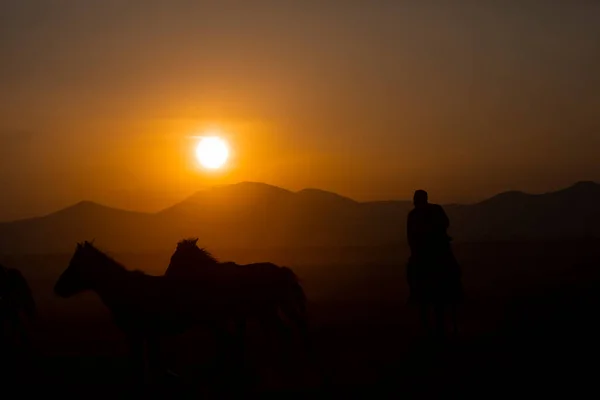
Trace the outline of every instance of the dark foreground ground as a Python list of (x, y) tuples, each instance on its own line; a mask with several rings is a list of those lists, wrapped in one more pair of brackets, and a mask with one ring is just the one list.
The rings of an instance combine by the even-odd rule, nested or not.
[[(459, 336), (444, 343), (434, 343), (421, 337), (415, 311), (406, 306), (407, 293), (403, 266), (406, 255), (402, 250), (355, 250), (351, 258), (346, 250), (322, 264), (274, 255), (271, 259), (291, 265), (301, 278), (310, 300), (311, 334), (315, 348), (313, 358), (296, 356), (293, 366), (282, 363), (263, 336), (251, 328), (247, 338), (244, 370), (238, 373), (232, 368), (217, 369), (214, 360), (214, 343), (202, 330), (190, 332), (167, 343), (165, 348), (172, 368), (181, 376), (167, 380), (147, 394), (151, 397), (225, 397), (249, 395), (343, 396), (400, 397), (463, 397), (470, 394), (482, 397), (529, 395), (597, 396), (599, 391), (596, 385), (600, 352), (600, 247), (597, 242), (582, 243), (512, 244), (464, 244), (455, 246), (457, 256), (463, 267), (467, 299), (460, 311)], [(79, 397), (131, 397), (125, 342), (120, 332), (113, 326), (108, 313), (93, 294), (65, 300), (55, 298), (51, 291), (54, 281), (67, 264), (69, 256), (31, 256), (27, 257), (4, 257), (0, 261), (21, 268), (35, 292), (39, 308), (39, 318), (28, 325), (33, 347), (29, 354), (21, 354), (19, 363), (7, 365), (3, 378), (22, 395), (75, 395)], [(170, 255), (156, 256), (116, 255), (126, 266), (161, 273)]]

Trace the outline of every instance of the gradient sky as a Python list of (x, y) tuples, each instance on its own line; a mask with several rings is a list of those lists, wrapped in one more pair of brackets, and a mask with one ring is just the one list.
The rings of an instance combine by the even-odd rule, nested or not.
[[(504, 190), (549, 191), (580, 181), (600, 179), (600, 1), (459, 1), (309, 0), (305, 1), (79, 0), (1, 0), (0, 9), (0, 220), (42, 214), (87, 199), (118, 207), (148, 211), (158, 210), (206, 186), (249, 180), (270, 183), (294, 190), (309, 187), (328, 189), (360, 200), (409, 198), (415, 188), (429, 189), (432, 199), (443, 202), (472, 202)], [(194, 135), (211, 126), (220, 127), (232, 144), (234, 156), (228, 170), (212, 175), (196, 167), (193, 158)]]

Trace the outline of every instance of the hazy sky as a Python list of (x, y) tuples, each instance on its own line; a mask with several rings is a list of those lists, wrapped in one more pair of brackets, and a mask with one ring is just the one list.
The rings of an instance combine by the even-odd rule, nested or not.
[[(328, 189), (358, 199), (407, 199), (415, 188), (427, 188), (435, 200), (470, 202), (509, 189), (539, 192), (560, 188), (579, 180), (600, 179), (600, 1), (448, 1), (338, 0), (272, 1), (126, 0), (1, 0), (0, 9), (0, 220), (49, 212), (83, 199), (131, 209), (158, 210), (205, 186), (247, 180), (267, 182), (294, 190), (309, 187)], [(233, 146), (234, 157), (227, 171), (210, 175), (196, 167), (193, 157), (194, 136), (210, 126), (220, 126)]]

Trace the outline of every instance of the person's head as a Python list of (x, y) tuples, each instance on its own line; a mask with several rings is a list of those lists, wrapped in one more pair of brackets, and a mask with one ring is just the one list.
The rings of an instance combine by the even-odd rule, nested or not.
[(413, 202), (415, 207), (421, 207), (428, 204), (428, 195), (426, 191), (424, 190), (418, 190), (414, 192)]

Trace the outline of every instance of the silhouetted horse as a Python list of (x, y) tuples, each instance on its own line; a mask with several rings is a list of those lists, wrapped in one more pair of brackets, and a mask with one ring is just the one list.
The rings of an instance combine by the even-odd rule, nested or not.
[(298, 329), (305, 344), (308, 344), (306, 305), (306, 297), (297, 277), (291, 269), (270, 263), (260, 263), (241, 265), (232, 262), (220, 263), (209, 252), (197, 246), (197, 239), (187, 239), (179, 242), (164, 276), (176, 279), (200, 281), (207, 282), (213, 285), (234, 302), (243, 305), (239, 310), (239, 314), (231, 316), (234, 320), (238, 334), (243, 334), (247, 318), (255, 318), (268, 333), (277, 332), (281, 333), (285, 331), (285, 319)]
[(410, 290), (410, 303), (419, 305), (422, 323), (427, 332), (430, 328), (429, 321), (430, 310), (432, 309), (435, 316), (435, 330), (439, 337), (444, 335), (444, 323), (446, 310), (450, 311), (452, 321), (453, 333), (457, 334), (457, 320), (456, 309), (457, 305), (463, 298), (460, 267), (453, 254), (449, 243), (441, 245), (426, 254), (421, 254), (420, 258), (412, 257), (408, 260), (407, 271), (407, 279)]
[[(146, 366), (150, 367), (150, 373), (161, 372), (154, 369), (159, 349), (158, 342), (161, 336), (179, 334), (194, 326), (199, 325), (211, 328), (226, 315), (243, 315), (246, 306), (229, 297), (229, 292), (215, 286), (213, 282), (198, 280), (176, 280), (161, 276), (152, 276), (139, 271), (130, 271), (86, 241), (78, 244), (67, 268), (55, 283), (54, 292), (65, 299), (86, 290), (95, 291), (111, 312), (116, 324), (127, 335), (136, 367), (137, 378), (144, 379)], [(144, 359), (147, 352), (148, 362)]]
[(14, 344), (16, 340), (21, 341), (22, 344), (28, 342), (27, 336), (21, 318), (22, 313), (29, 318), (35, 317), (36, 308), (34, 299), (27, 281), (17, 269), (7, 267), (0, 265), (0, 322), (2, 325), (2, 336), (0, 346), (10, 346)]

